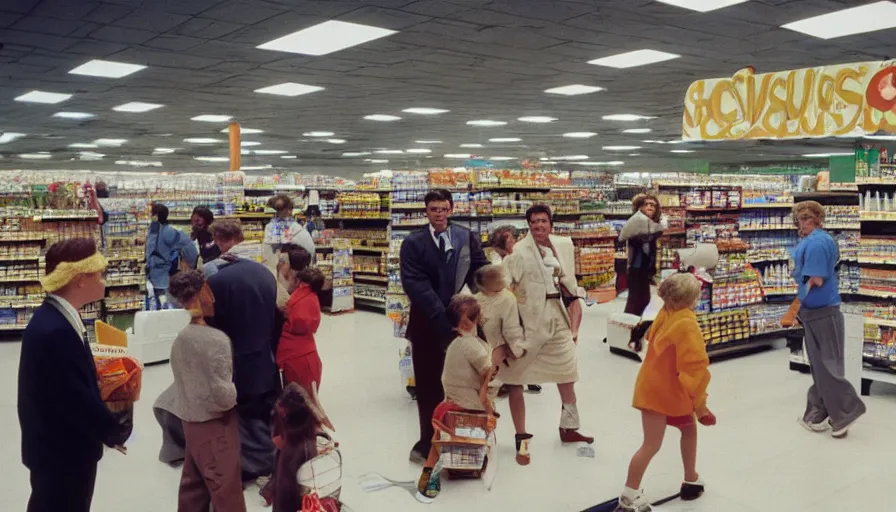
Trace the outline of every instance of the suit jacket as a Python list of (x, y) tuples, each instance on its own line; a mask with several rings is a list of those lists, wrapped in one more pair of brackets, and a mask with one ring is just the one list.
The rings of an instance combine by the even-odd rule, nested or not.
[(277, 282), (271, 271), (262, 264), (246, 259), (240, 259), (235, 262), (219, 267), (217, 272), (207, 280), (215, 298), (215, 316), (209, 323), (224, 332), (231, 340), (234, 356), (234, 379), (239, 399), (249, 396), (264, 394), (275, 390), (278, 382), (277, 371), (273, 353), (274, 339), (280, 335), (277, 331), (276, 310)]
[(483, 251), (478, 235), (463, 227), (450, 224), (448, 229), (453, 248), (446, 262), (439, 251), (428, 226), (413, 232), (403, 241), (400, 252), (400, 272), (403, 289), (408, 296), (410, 304), (407, 338), (413, 343), (438, 343), (445, 345), (453, 338), (452, 329), (445, 310), (452, 297), (466, 285), (475, 292), (474, 273), (489, 262)]
[(24, 465), (32, 470), (69, 464), (81, 466), (100, 460), (103, 454), (103, 445), (113, 446), (121, 431), (118, 421), (101, 400), (94, 360), (89, 349), (61, 311), (47, 300), (35, 312), (24, 332), (20, 358), (18, 381), (18, 413), (22, 434), (22, 456)]
[[(531, 234), (525, 237), (514, 246), (513, 253), (504, 259), (503, 264), (509, 275), (512, 290), (516, 296), (527, 339), (534, 335), (536, 339), (542, 339), (546, 334), (543, 330), (550, 326), (544, 317), (547, 304), (547, 294), (555, 292), (552, 279), (544, 270), (543, 257)], [(575, 250), (571, 238), (551, 235), (550, 240), (557, 253), (563, 273), (560, 281), (571, 293), (575, 293), (578, 287), (575, 275)], [(569, 325), (570, 319), (565, 306), (562, 313)]]

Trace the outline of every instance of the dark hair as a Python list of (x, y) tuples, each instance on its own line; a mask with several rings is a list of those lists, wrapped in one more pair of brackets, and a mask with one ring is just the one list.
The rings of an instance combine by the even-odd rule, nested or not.
[(306, 269), (311, 264), (312, 258), (311, 254), (307, 250), (300, 246), (291, 244), (289, 248), (285, 247), (281, 248), (281, 253), (286, 253), (290, 267), (294, 271), (300, 272)]
[(151, 216), (157, 217), (158, 221), (162, 224), (166, 224), (168, 222), (169, 210), (167, 206), (161, 203), (153, 203), (151, 209)]
[(200, 292), (205, 283), (204, 274), (200, 270), (192, 269), (179, 272), (170, 278), (169, 285), (167, 292), (182, 304), (187, 303)]
[(305, 390), (295, 383), (290, 383), (284, 389), (277, 401), (274, 410), (273, 435), (282, 437), (284, 443), (276, 459), (276, 467), (273, 473), (273, 510), (300, 510), (302, 505), (302, 499), (296, 477), (300, 467), (317, 455), (317, 430), (319, 422), (313, 402)]
[(504, 250), (507, 250), (507, 241), (509, 237), (513, 237), (515, 239), (518, 235), (518, 230), (514, 227), (509, 225), (505, 225), (497, 228), (490, 234), (488, 242), (491, 247)]
[(96, 191), (97, 198), (108, 198), (110, 195), (107, 185), (104, 181), (97, 181), (94, 187), (95, 193)]
[(660, 222), (662, 213), (660, 203), (657, 197), (652, 194), (640, 193), (634, 197), (632, 201), (633, 209), (633, 213), (638, 212), (649, 199), (656, 203), (656, 208), (652, 219), (656, 222)]
[(550, 224), (552, 224), (553, 220), (552, 212), (549, 206), (542, 204), (535, 204), (528, 208), (525, 214), (526, 221), (531, 223), (531, 218), (536, 214), (542, 213), (547, 214), (548, 219)]
[(97, 249), (95, 241), (90, 238), (72, 238), (54, 243), (48, 250), (45, 256), (45, 271), (47, 275), (51, 274), (61, 262), (77, 262), (90, 257), (96, 253)]
[(453, 197), (451, 192), (445, 189), (433, 189), (425, 195), (424, 200), (425, 206), (428, 206), (431, 202), (436, 201), (447, 201), (452, 209), (454, 205)]
[(461, 319), (466, 318), (474, 319), (479, 317), (481, 313), (481, 307), (474, 296), (462, 294), (458, 294), (452, 298), (446, 310), (451, 326), (456, 329), (459, 326)]
[(326, 280), (324, 275), (317, 267), (307, 266), (304, 269), (298, 272), (297, 276), (300, 281), (307, 284), (311, 288), (314, 293), (319, 294), (322, 290)]
[(319, 420), (313, 402), (304, 389), (296, 383), (292, 382), (286, 386), (277, 400), (275, 407), (275, 416), (278, 421), (278, 427), (286, 441), (292, 444), (301, 442), (310, 438), (314, 440)]
[(284, 194), (279, 194), (270, 198), (267, 205), (279, 213), (288, 209), (291, 215), (294, 208), (294, 202), (288, 195)]
[(214, 221), (214, 215), (212, 211), (208, 208), (204, 206), (198, 206), (193, 209), (191, 216), (198, 216), (204, 220), (206, 224), (206, 226), (210, 226)]
[(214, 238), (221, 238), (225, 240), (232, 241), (242, 242), (244, 238), (241, 226), (238, 220), (230, 219), (220, 219), (212, 224), (209, 228)]

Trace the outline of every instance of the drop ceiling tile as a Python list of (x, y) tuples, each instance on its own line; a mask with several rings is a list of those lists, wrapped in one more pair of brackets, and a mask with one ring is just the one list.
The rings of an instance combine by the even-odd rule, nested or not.
[(129, 28), (141, 29), (159, 33), (164, 33), (190, 20), (190, 16), (181, 14), (176, 14), (160, 11), (141, 9), (119, 19), (114, 21), (114, 25)]
[(199, 17), (195, 17), (174, 29), (170, 33), (176, 35), (183, 35), (193, 37), (208, 39), (214, 39), (225, 36), (243, 28), (245, 25), (236, 23), (221, 21)]
[(2, 6), (4, 11), (6, 11), (25, 14), (31, 12), (40, 2), (40, 0), (4, 0)]
[(204, 43), (208, 40), (205, 39), (183, 36), (164, 34), (147, 41), (144, 46), (158, 49), (176, 51), (187, 51)]
[(488, 9), (523, 17), (553, 21), (560, 21), (576, 17), (596, 11), (598, 2), (579, 2), (554, 0), (549, 2), (509, 0), (498, 0), (488, 4)]
[(84, 15), (82, 19), (86, 21), (103, 24), (110, 23), (122, 18), (134, 11), (127, 7), (103, 4)]
[(194, 16), (221, 3), (222, 0), (152, 0), (152, 1), (138, 0), (147, 9), (160, 11), (177, 14), (182, 14)]
[(129, 44), (142, 44), (157, 36), (157, 33), (149, 31), (106, 25), (89, 34), (91, 38), (99, 40)]
[(261, 51), (252, 47), (224, 41), (211, 40), (203, 43), (190, 51), (191, 54), (201, 55), (204, 57), (222, 60), (236, 60), (257, 63), (271, 62), (283, 58), (283, 54), (277, 52)]
[(102, 41), (80, 40), (75, 42), (64, 50), (68, 53), (72, 53), (80, 55), (87, 55), (95, 57), (105, 57), (122, 51), (128, 48), (125, 44)]
[(4, 12), (0, 11), (0, 28), (5, 28), (9, 27), (14, 24), (21, 19), (25, 15), (8, 12)]
[[(48, 17), (71, 20), (76, 20), (81, 18), (99, 6), (101, 2), (93, 0), (42, 0), (34, 10), (29, 13), (31, 15)], [(5, 8), (6, 1), (0, 4), (0, 8)]]
[(0, 40), (5, 44), (13, 44), (35, 48), (39, 48), (57, 51), (61, 51), (75, 42), (74, 39), (52, 35), (12, 30), (3, 28), (0, 32)]
[(230, 0), (202, 12), (202, 17), (222, 21), (240, 20), (241, 23), (251, 25), (287, 12), (287, 8), (279, 6), (274, 3), (260, 0)]
[[(339, 17), (339, 21), (349, 22), (370, 25), (382, 28), (399, 31), (404, 30), (432, 19), (431, 17), (397, 10), (370, 6), (366, 6), (353, 11)], [(366, 43), (366, 45), (374, 45), (383, 40), (383, 39)], [(394, 37), (397, 35), (387, 36)]]
[(138, 62), (151, 67), (157, 66), (162, 67), (187, 69), (191, 70), (202, 69), (220, 62), (216, 59), (207, 58), (183, 52), (172, 52), (131, 47), (113, 56), (115, 60), (126, 62)]
[(11, 28), (15, 30), (27, 31), (37, 33), (65, 36), (74, 31), (81, 26), (81, 22), (76, 20), (70, 21), (70, 20), (33, 16), (27, 16), (14, 24)]
[(401, 6), (400, 10), (417, 14), (429, 16), (438, 17), (453, 15), (469, 8), (461, 4), (440, 0), (420, 0)]

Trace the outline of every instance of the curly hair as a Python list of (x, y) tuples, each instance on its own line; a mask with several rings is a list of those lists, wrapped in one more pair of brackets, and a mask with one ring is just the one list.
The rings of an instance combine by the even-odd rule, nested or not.
[(525, 218), (527, 222), (531, 222), (531, 218), (536, 214), (542, 213), (547, 215), (549, 223), (552, 224), (553, 222), (553, 214), (551, 209), (548, 205), (539, 203), (529, 207), (525, 213)]
[(509, 238), (517, 238), (518, 234), (518, 230), (514, 226), (507, 225), (501, 226), (494, 229), (489, 236), (488, 243), (492, 248), (506, 250), (507, 248), (507, 242)]
[(810, 216), (816, 219), (820, 226), (825, 220), (825, 211), (823, 206), (819, 202), (808, 200), (810, 201), (803, 201), (795, 204), (792, 211), (793, 213), (794, 222), (798, 222), (799, 216)]
[(179, 272), (170, 278), (168, 293), (173, 296), (176, 300), (182, 304), (186, 304), (196, 296), (202, 289), (205, 283), (205, 279), (202, 271), (194, 269)]
[(464, 317), (473, 320), (479, 319), (481, 313), (481, 307), (477, 300), (472, 295), (458, 294), (452, 298), (446, 310), (450, 323), (453, 328), (457, 328)]
[(676, 273), (663, 280), (658, 289), (658, 296), (663, 299), (665, 306), (673, 310), (688, 308), (695, 304), (700, 297), (701, 285), (699, 280), (693, 275), (689, 273)]
[(270, 198), (267, 204), (269, 208), (274, 209), (279, 215), (287, 211), (291, 215), (294, 208), (294, 202), (287, 194), (279, 194)]
[(662, 213), (661, 212), (661, 206), (657, 197), (653, 194), (641, 193), (635, 196), (632, 201), (633, 213), (640, 211), (641, 209), (648, 200), (652, 200), (656, 205), (655, 211), (653, 217), (650, 218), (656, 222), (660, 222)]

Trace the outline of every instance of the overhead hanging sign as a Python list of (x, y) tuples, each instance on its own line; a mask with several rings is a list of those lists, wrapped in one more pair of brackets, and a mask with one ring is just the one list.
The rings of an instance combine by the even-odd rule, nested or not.
[(682, 129), (684, 140), (784, 139), (841, 136), (858, 136), (882, 132), (896, 133), (896, 60), (881, 62), (866, 62), (792, 70), (757, 75), (752, 68), (742, 69), (730, 78), (699, 80), (689, 86), (685, 100)]

